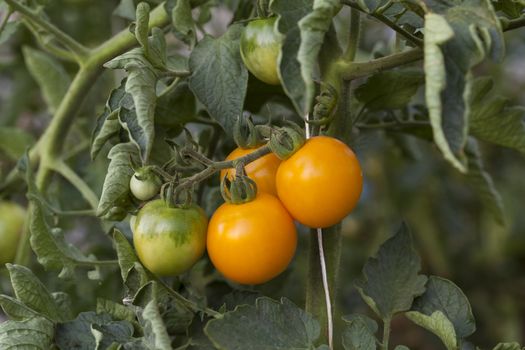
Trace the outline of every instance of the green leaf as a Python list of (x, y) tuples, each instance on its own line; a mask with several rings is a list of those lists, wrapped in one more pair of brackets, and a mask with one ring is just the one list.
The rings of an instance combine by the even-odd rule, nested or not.
[(4, 44), (6, 42), (15, 34), (18, 29), (20, 25), (20, 21), (10, 21), (12, 22), (8, 22), (0, 33), (0, 45)]
[(494, 217), (495, 220), (501, 225), (505, 225), (505, 212), (502, 199), (499, 193), (495, 187), (494, 183), (490, 175), (485, 171), (478, 146), (478, 145), (475, 139), (469, 138), (465, 151), (468, 161), (468, 173), (465, 175), (469, 183), (476, 191), (480, 197), (483, 204)]
[(239, 45), (240, 36), (242, 31), (242, 25), (232, 25), (222, 37), (218, 38), (206, 36), (197, 44), (190, 57), (189, 65), (192, 73), (189, 79), (189, 84), (191, 89), (213, 118), (218, 121), (226, 132), (231, 135), (235, 119), (241, 115), (245, 98), (248, 79), (248, 73), (241, 59)]
[(406, 312), (406, 316), (415, 323), (420, 326), (430, 331), (439, 337), (448, 350), (458, 350), (458, 345), (456, 335), (453, 324), (450, 321), (441, 311), (435, 311), (430, 315), (426, 315), (422, 313), (414, 311)]
[(489, 0), (468, 0), (457, 4), (437, 2), (429, 2), (427, 5), (432, 12), (425, 15), (424, 62), (426, 81), (426, 99), (436, 144), (448, 161), (461, 172), (467, 171), (463, 153), (467, 138), (470, 114), (469, 102), (471, 86), (471, 69), (486, 57), (490, 57), (494, 60), (500, 60), (504, 53), (504, 43), (500, 23)]
[(125, 91), (125, 87), (126, 79), (123, 79), (120, 86), (112, 91), (106, 103), (103, 113), (98, 118), (92, 137), (91, 159), (95, 159), (102, 148), (112, 137), (117, 136), (121, 128), (118, 116), (119, 108), (123, 107), (131, 110), (134, 106), (133, 100), (130, 94)]
[(301, 69), (301, 75), (306, 88), (303, 92), (303, 97), (297, 99), (290, 95), (299, 114), (303, 116), (310, 111), (315, 93), (314, 74), (318, 66), (318, 56), (324, 41), (325, 35), (329, 29), (333, 18), (340, 9), (340, 0), (319, 0), (314, 2), (312, 11), (298, 22), (301, 42), (297, 54), (297, 60), (299, 61)]
[(424, 81), (424, 74), (420, 71), (408, 69), (398, 70), (381, 72), (372, 76), (363, 84), (358, 87), (355, 91), (356, 98), (367, 108), (372, 111), (388, 109), (397, 109), (405, 107), (410, 101)]
[(149, 50), (148, 40), (149, 26), (149, 17), (150, 7), (148, 3), (144, 2), (140, 2), (136, 8), (136, 12), (135, 17), (136, 17), (134, 34), (137, 40), (144, 50), (147, 57)]
[(23, 322), (9, 321), (0, 324), (0, 348), (4, 349), (23, 350), (27, 349), (42, 350), (48, 350), (53, 348), (54, 328), (53, 323), (44, 318), (36, 317)]
[(132, 297), (150, 280), (145, 270), (142, 266), (137, 257), (135, 251), (124, 235), (119, 231), (115, 229), (113, 235), (115, 246), (117, 253), (122, 278), (127, 290), (128, 297)]
[(87, 257), (77, 248), (65, 241), (62, 230), (58, 228), (52, 228), (47, 224), (41, 202), (33, 198), (32, 203), (29, 227), (31, 232), (30, 241), (31, 246), (37, 257), (38, 262), (43, 265), (46, 269), (61, 270), (59, 277), (64, 278), (69, 278), (73, 277), (75, 269), (78, 264), (90, 263), (97, 260), (92, 256)]
[(9, 157), (14, 160), (18, 160), (24, 153), (28, 147), (34, 144), (34, 137), (30, 134), (23, 130), (19, 128), (13, 127), (0, 127), (0, 149)]
[(524, 349), (519, 343), (515, 342), (504, 342), (496, 345), (493, 349), (494, 350), (520, 350)]
[(42, 52), (26, 46), (23, 48), (24, 60), (29, 71), (40, 87), (44, 98), (50, 112), (54, 113), (61, 102), (71, 82), (69, 76), (61, 64), (57, 60)]
[(22, 321), (30, 319), (34, 317), (43, 316), (37, 312), (16, 299), (5, 295), (0, 295), (0, 306), (6, 315), (12, 320), (18, 321)]
[(17, 299), (28, 307), (40, 313), (50, 319), (56, 321), (62, 319), (54, 299), (47, 289), (37, 277), (26, 267), (18, 265), (6, 264), (7, 268), (9, 272), (12, 286)]
[(425, 290), (426, 276), (418, 274), (421, 268), (420, 259), (413, 246), (411, 236), (407, 227), (404, 223), (398, 232), (380, 247), (376, 257), (369, 258), (363, 269), (364, 279), (358, 282), (356, 286), (364, 300), (382, 319), (390, 319), (394, 314), (410, 309), (414, 298), (422, 294)]
[(155, 349), (164, 350), (171, 350), (171, 340), (168, 334), (158, 307), (156, 293), (156, 283), (152, 282), (153, 291), (151, 300), (147, 304), (141, 314), (139, 320), (143, 325), (146, 343)]
[(212, 320), (205, 326), (205, 332), (216, 348), (229, 350), (272, 349), (313, 349), (320, 334), (320, 326), (314, 318), (288, 300), (283, 298), (280, 302), (264, 297), (257, 299), (255, 306), (241, 305), (233, 311), (225, 313), (223, 318)]
[(103, 216), (109, 212), (111, 208), (118, 207), (127, 206), (130, 200), (129, 182), (134, 172), (130, 165), (130, 157), (137, 157), (137, 148), (131, 143), (122, 143), (114, 146), (110, 151), (108, 155), (110, 162), (104, 183), (101, 197), (97, 211), (97, 216)]
[(171, 19), (173, 28), (173, 32), (177, 38), (181, 40), (192, 48), (193, 48), (197, 39), (196, 37), (195, 24), (192, 17), (192, 11), (191, 4), (190, 0), (177, 0), (176, 4), (171, 13)]
[(133, 323), (137, 320), (133, 310), (123, 305), (107, 299), (97, 298), (96, 310), (97, 314), (109, 314), (113, 319), (120, 320), (124, 320)]
[[(460, 288), (450, 281), (441, 277), (431, 276), (426, 285), (426, 292), (421, 296), (415, 300), (410, 313), (406, 314), (412, 319), (417, 318), (416, 323), (423, 322), (424, 327), (439, 335), (450, 327), (444, 325), (444, 319), (449, 320), (452, 325), (458, 341), (474, 333), (476, 328), (473, 314), (468, 300)], [(426, 328), (434, 325), (439, 328)], [(442, 313), (440, 316), (436, 312)]]
[(378, 329), (377, 323), (373, 320), (366, 316), (357, 314), (342, 317), (346, 324), (343, 333), (342, 343), (345, 350), (374, 350), (377, 348), (376, 344), (377, 340), (375, 334)]
[(177, 127), (193, 120), (196, 116), (196, 103), (195, 98), (188, 85), (186, 82), (181, 82), (174, 88), (163, 94), (158, 97), (155, 113), (155, 122), (160, 125), (170, 128)]
[(139, 145), (139, 150), (143, 163), (147, 163), (154, 139), (155, 134), (154, 125), (154, 114), (156, 102), (156, 90), (157, 76), (155, 70), (150, 62), (146, 59), (142, 48), (136, 48), (118, 57), (105, 64), (106, 67), (113, 69), (125, 69), (128, 73), (125, 88), (126, 92), (130, 93), (133, 99), (137, 118), (137, 125), (141, 128), (143, 137), (139, 140), (134, 140), (135, 143)]
[(113, 343), (123, 344), (132, 341), (133, 327), (128, 321), (113, 321), (108, 314), (97, 314), (94, 312), (84, 312), (79, 314), (75, 320), (69, 322), (58, 324), (56, 328), (56, 344), (61, 350), (78, 349), (106, 349)]
[[(284, 35), (283, 43), (279, 60), (279, 73), (283, 88), (292, 101), (293, 105), (300, 115), (305, 115), (308, 107), (311, 103), (310, 96), (313, 90), (312, 76), (304, 76), (302, 64), (311, 59), (304, 51), (307, 47), (307, 43), (302, 44), (301, 30), (299, 26), (300, 21), (312, 12), (314, 0), (275, 0), (271, 2), (271, 9), (278, 17), (277, 27), (280, 33)], [(315, 57), (317, 57), (318, 49), (317, 35), (309, 36), (307, 32), (314, 29), (313, 25), (316, 19), (317, 14), (312, 14), (310, 19), (303, 26), (305, 38), (313, 41)], [(304, 67), (304, 74), (309, 74), (309, 67)], [(302, 55), (300, 60), (298, 56), (302, 46)], [(323, 1), (319, 5), (326, 5)], [(320, 33), (324, 34), (322, 27)]]
[(489, 142), (506, 147), (513, 148), (525, 155), (525, 107), (518, 107), (508, 106), (508, 100), (500, 96), (491, 96), (490, 94), (493, 84), (491, 78), (480, 78), (474, 81), (471, 97), (471, 117), (469, 122), (470, 128), (470, 133), (477, 138)]

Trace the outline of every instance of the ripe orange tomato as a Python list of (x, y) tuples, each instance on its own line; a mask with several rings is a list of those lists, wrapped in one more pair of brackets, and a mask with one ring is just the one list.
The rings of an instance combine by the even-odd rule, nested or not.
[[(261, 192), (265, 192), (277, 196), (277, 193), (275, 181), (276, 172), (281, 162), (274, 153), (270, 153), (246, 165), (245, 169), (247, 176), (256, 182), (258, 191)], [(226, 160), (233, 160), (251, 153), (257, 150), (257, 148), (253, 149), (243, 149), (238, 147), (227, 156)], [(223, 169), (220, 174), (222, 180), (227, 173), (229, 179), (233, 179), (235, 175), (235, 169)]]
[(209, 256), (216, 269), (229, 279), (242, 284), (260, 284), (268, 281), (283, 272), (289, 264), (295, 253), (297, 242), (297, 235), (293, 219), (276, 197), (265, 193), (259, 193), (254, 200), (241, 204), (235, 204), (225, 203), (218, 208), (209, 222), (207, 240), (207, 248)]
[(357, 158), (352, 150), (342, 142), (334, 138), (323, 136), (318, 136), (310, 139), (295, 153), (289, 158), (282, 162), (277, 172), (276, 181), (278, 195), (283, 204), (295, 219), (304, 225), (315, 228), (322, 228), (334, 225), (339, 222), (354, 209), (359, 199), (362, 189), (363, 182), (361, 168)]

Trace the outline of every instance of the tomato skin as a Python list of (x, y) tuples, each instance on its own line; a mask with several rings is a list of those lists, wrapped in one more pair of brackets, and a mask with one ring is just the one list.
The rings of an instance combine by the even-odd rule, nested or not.
[(7, 263), (13, 262), (16, 254), (18, 244), (26, 216), (26, 212), (24, 208), (12, 202), (2, 201), (0, 204), (0, 267), (3, 267)]
[(206, 242), (207, 218), (203, 210), (197, 206), (186, 208), (171, 208), (167, 206), (164, 200), (159, 199), (147, 203), (138, 213), (136, 219), (130, 222), (132, 226), (134, 244), (139, 258), (143, 265), (155, 274), (161, 276), (178, 275), (190, 269), (204, 254)]
[(274, 26), (276, 21), (276, 17), (271, 18), (257, 19), (250, 22), (245, 28), (241, 36), (240, 47), (241, 56), (246, 67), (252, 74), (260, 80), (268, 84), (275, 85), (281, 84), (278, 74), (278, 59), (282, 44), (282, 36), (274, 31)]
[(293, 219), (276, 197), (265, 193), (259, 193), (254, 200), (241, 204), (235, 204), (225, 203), (219, 207), (212, 217), (208, 228), (207, 247), (209, 256), (216, 269), (229, 279), (241, 284), (259, 284), (264, 283), (277, 276), (287, 268), (295, 253), (297, 242), (297, 234)]
[(340, 141), (334, 138), (323, 136), (318, 136), (310, 139), (295, 153), (289, 158), (281, 163), (276, 176), (277, 189), (280, 200), (295, 219), (304, 225), (315, 228), (329, 227), (338, 223), (353, 210), (359, 200), (363, 184), (362, 174), (358, 159), (350, 148)]
[[(245, 166), (246, 175), (256, 182), (258, 191), (268, 193), (277, 196), (277, 192), (275, 178), (277, 171), (281, 161), (275, 154), (270, 153), (250, 163)], [(258, 149), (243, 149), (238, 147), (227, 156), (226, 160), (233, 160), (251, 153)], [(225, 169), (220, 172), (221, 180), (227, 175), (229, 179), (233, 179), (236, 173), (235, 169)]]

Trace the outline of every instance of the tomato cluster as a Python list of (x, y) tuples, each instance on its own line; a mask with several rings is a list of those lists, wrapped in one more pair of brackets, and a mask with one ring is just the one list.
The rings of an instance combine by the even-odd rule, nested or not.
[[(144, 266), (157, 275), (177, 275), (189, 270), (203, 254), (206, 248), (213, 265), (227, 278), (240, 284), (260, 284), (272, 279), (285, 270), (293, 258), (297, 244), (297, 235), (294, 219), (309, 227), (327, 227), (339, 223), (355, 206), (362, 190), (362, 176), (358, 161), (352, 150), (339, 140), (324, 136), (318, 136), (307, 140), (305, 144), (288, 158), (282, 161), (272, 153), (266, 155), (246, 165), (245, 172), (257, 185), (258, 193), (252, 200), (238, 204), (226, 202), (215, 211), (209, 223), (202, 209), (196, 206), (181, 208), (168, 206), (164, 200), (152, 200), (141, 209), (131, 225), (137, 253)], [(226, 159), (233, 160), (257, 150), (236, 148)], [(233, 179), (236, 171), (230, 169), (221, 171), (221, 177)]]

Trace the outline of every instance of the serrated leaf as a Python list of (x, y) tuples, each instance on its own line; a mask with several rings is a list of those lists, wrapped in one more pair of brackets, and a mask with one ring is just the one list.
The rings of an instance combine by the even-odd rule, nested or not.
[(119, 230), (115, 229), (113, 235), (114, 240), (118, 258), (119, 264), (121, 271), (121, 276), (124, 282), (126, 282), (129, 272), (134, 268), (134, 264), (138, 262), (138, 258), (133, 248), (126, 238)]
[[(278, 20), (277, 24), (278, 30), (284, 37), (278, 64), (280, 78), (283, 88), (292, 101), (295, 108), (300, 115), (305, 115), (305, 110), (311, 102), (308, 96), (312, 93), (311, 76), (307, 77), (307, 81), (304, 80), (302, 64), (298, 57), (302, 40), (299, 22), (313, 11), (314, 0), (275, 0), (271, 2), (271, 10), (278, 16)], [(302, 61), (306, 60), (309, 56), (303, 56)], [(311, 22), (316, 18), (313, 14)], [(303, 46), (303, 51), (306, 47), (307, 46)], [(306, 70), (304, 74), (308, 74)]]
[(72, 319), (74, 318), (73, 311), (73, 307), (71, 298), (68, 293), (60, 292), (53, 292), (52, 296), (63, 319), (67, 320)]
[(420, 326), (430, 331), (439, 337), (448, 350), (458, 350), (458, 345), (456, 335), (453, 324), (450, 321), (441, 311), (435, 311), (430, 315), (426, 315), (422, 313), (414, 311), (406, 312), (406, 316), (415, 323)]
[(126, 92), (130, 93), (133, 99), (137, 118), (137, 122), (144, 136), (141, 140), (134, 140), (140, 147), (139, 149), (142, 161), (146, 163), (149, 158), (155, 135), (154, 124), (154, 114), (156, 102), (156, 90), (157, 76), (154, 68), (144, 55), (143, 48), (136, 48), (106, 63), (105, 66), (112, 69), (125, 69), (128, 73), (125, 88)]
[(459, 287), (449, 280), (435, 276), (431, 276), (428, 280), (425, 293), (416, 299), (412, 307), (411, 311), (415, 311), (424, 315), (431, 316), (437, 311), (441, 312), (452, 324), (458, 339), (462, 339), (474, 333), (476, 328), (473, 313), (469, 301)]
[(42, 52), (26, 46), (23, 48), (24, 60), (29, 71), (38, 84), (43, 94), (43, 96), (50, 112), (54, 113), (61, 102), (71, 82), (69, 76), (63, 67), (57, 60)]
[(429, 2), (427, 5), (432, 12), (425, 15), (424, 62), (426, 81), (426, 99), (436, 144), (448, 161), (461, 172), (466, 172), (467, 168), (463, 156), (463, 151), (466, 141), (470, 116), (469, 99), (471, 84), (471, 68), (487, 57), (496, 60), (500, 60), (504, 53), (504, 42), (500, 23), (489, 0), (467, 0), (458, 5), (439, 2)]
[(92, 262), (97, 260), (91, 257), (86, 257), (79, 249), (65, 241), (62, 231), (58, 228), (53, 229), (47, 224), (41, 203), (37, 200), (31, 200), (32, 203), (29, 227), (31, 232), (30, 241), (31, 246), (37, 257), (38, 262), (43, 265), (46, 269), (61, 270), (60, 277), (64, 278), (73, 277), (75, 268), (79, 264)]
[(149, 50), (147, 56), (146, 56), (155, 68), (160, 69), (165, 69), (167, 61), (166, 44), (164, 31), (158, 27), (154, 27), (152, 30), (152, 35), (148, 39)]
[(355, 95), (358, 100), (365, 105), (366, 108), (373, 111), (388, 109), (396, 109), (404, 107), (408, 104), (419, 88), (424, 82), (424, 75), (421, 71), (405, 69), (406, 70), (398, 70), (381, 72), (372, 76), (363, 84), (358, 87), (355, 91)]
[(525, 107), (517, 106), (508, 106), (508, 99), (498, 96), (489, 95), (493, 85), (491, 78), (479, 78), (474, 81), (471, 97), (471, 117), (469, 122), (470, 128), (470, 133), (477, 138), (489, 142), (506, 147), (513, 148), (525, 155)]
[(42, 350), (48, 350), (53, 348), (54, 327), (52, 322), (44, 318), (37, 317), (23, 322), (9, 321), (0, 324), (0, 348), (5, 349), (23, 350), (27, 349)]
[(421, 268), (420, 259), (413, 246), (411, 237), (407, 226), (404, 223), (397, 233), (381, 245), (376, 257), (369, 258), (363, 269), (364, 279), (355, 284), (365, 301), (382, 319), (390, 319), (394, 314), (410, 309), (414, 298), (422, 294), (425, 290), (426, 276), (418, 274)]
[(128, 109), (134, 108), (132, 96), (125, 91), (125, 85), (126, 79), (124, 79), (119, 87), (113, 90), (112, 91), (106, 103), (103, 113), (97, 118), (97, 122), (92, 137), (91, 159), (95, 159), (98, 154), (107, 141), (118, 134), (121, 128), (118, 118), (118, 113), (121, 106)]
[(129, 182), (133, 174), (133, 170), (130, 165), (130, 157), (137, 157), (137, 148), (131, 143), (122, 143), (114, 146), (110, 151), (108, 155), (110, 162), (106, 176), (99, 205), (97, 209), (97, 216), (103, 216), (111, 209), (116, 206), (125, 205), (130, 199)]
[(133, 327), (128, 321), (113, 321), (108, 314), (97, 314), (94, 312), (83, 312), (73, 321), (58, 324), (56, 328), (56, 344), (61, 350), (80, 349), (78, 350), (106, 349), (114, 342), (122, 344), (132, 341)]
[(210, 320), (205, 328), (205, 333), (217, 349), (237, 350), (276, 349), (310, 349), (315, 348), (315, 343), (320, 334), (320, 326), (314, 318), (288, 300), (283, 298), (280, 302), (264, 297), (257, 299), (255, 306), (241, 305), (233, 311), (225, 313), (221, 319)]
[(97, 314), (104, 314), (102, 313), (109, 314), (113, 319), (120, 320), (125, 320), (131, 323), (135, 322), (136, 318), (135, 314), (133, 310), (123, 305), (107, 299), (97, 298), (96, 310)]
[(0, 150), (13, 160), (18, 160), (24, 153), (28, 147), (34, 144), (34, 137), (30, 134), (23, 130), (19, 128), (13, 127), (0, 127)]
[(188, 85), (186, 82), (180, 82), (177, 86), (166, 93), (159, 96), (157, 101), (155, 113), (155, 122), (160, 125), (170, 128), (173, 128), (191, 121), (196, 117), (196, 103), (195, 98)]
[(342, 317), (346, 324), (342, 336), (342, 343), (345, 350), (375, 350), (377, 347), (376, 343), (377, 341), (375, 334), (378, 329), (377, 323), (373, 320), (366, 316), (357, 314)]
[(218, 121), (225, 131), (231, 135), (236, 118), (241, 115), (247, 87), (248, 73), (241, 59), (239, 45), (240, 36), (242, 31), (242, 26), (237, 24), (229, 27), (228, 31), (220, 38), (205, 37), (197, 44), (190, 57), (189, 65), (192, 73), (189, 79), (189, 86), (199, 100), (207, 109), (212, 118)]
[(26, 267), (18, 265), (7, 264), (12, 286), (17, 299), (28, 307), (55, 321), (63, 319), (59, 313), (57, 306), (52, 296), (39, 279)]
[(469, 183), (476, 191), (480, 197), (483, 204), (494, 217), (495, 220), (501, 225), (505, 225), (505, 213), (502, 199), (494, 184), (491, 176), (485, 171), (476, 139), (469, 138), (465, 151), (468, 161), (468, 173), (465, 175)]
[(173, 28), (172, 30), (176, 37), (184, 42), (192, 48), (193, 48), (197, 39), (196, 37), (195, 24), (192, 17), (192, 11), (191, 4), (190, 0), (177, 0), (175, 5), (171, 12), (171, 19)]

